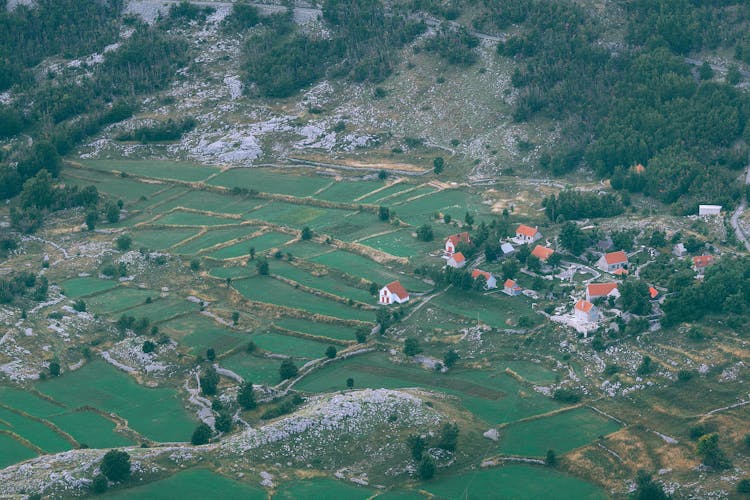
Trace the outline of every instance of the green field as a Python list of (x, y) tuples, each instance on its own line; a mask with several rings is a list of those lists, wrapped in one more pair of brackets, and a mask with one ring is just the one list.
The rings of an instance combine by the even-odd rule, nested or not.
[(245, 256), (249, 256), (249, 249), (253, 246), (258, 254), (273, 248), (281, 247), (285, 243), (291, 240), (293, 237), (287, 234), (275, 232), (268, 232), (263, 234), (216, 250), (207, 255), (217, 259), (230, 259)]
[[(126, 207), (130, 211), (143, 211), (146, 213), (155, 213), (158, 208), (174, 199), (176, 199), (189, 191), (189, 188), (182, 186), (168, 184), (148, 198), (141, 200), (135, 202)], [(129, 222), (132, 220), (130, 217), (126, 220)]]
[(410, 276), (400, 274), (395, 270), (391, 270), (365, 257), (345, 251), (337, 250), (332, 252), (326, 253), (309, 259), (313, 262), (321, 264), (348, 274), (352, 276), (357, 277), (383, 285), (395, 280), (399, 280), (409, 291), (420, 292), (428, 291), (431, 286)]
[(142, 197), (149, 198), (166, 187), (161, 184), (155, 184), (139, 182), (133, 179), (129, 179), (89, 170), (65, 169), (60, 179), (67, 184), (76, 185), (83, 187), (90, 185), (94, 185), (101, 194), (108, 196), (116, 200), (121, 199), (126, 203), (131, 203), (140, 200)]
[(399, 204), (404, 203), (411, 199), (419, 196), (428, 195), (436, 192), (437, 190), (435, 188), (428, 186), (422, 186), (410, 191), (390, 197), (384, 201), (388, 206), (394, 209), (398, 212), (399, 208)]
[(514, 464), (490, 469), (481, 469), (463, 474), (437, 478), (432, 482), (422, 485), (423, 489), (435, 495), (437, 499), (479, 499), (494, 498), (539, 500), (537, 499), (552, 498), (562, 500), (604, 499), (608, 496), (594, 485), (548, 468)]
[(246, 352), (239, 352), (221, 360), (221, 366), (231, 370), (243, 377), (247, 381), (257, 384), (277, 385), (280, 381), (279, 368), (281, 363), (281, 359), (266, 358), (250, 354)]
[(245, 278), (252, 275), (256, 275), (256, 271), (251, 267), (246, 267), (238, 266), (236, 267), (217, 267), (213, 268), (208, 272), (212, 276), (224, 280), (229, 277), (233, 279), (240, 278)]
[(117, 171), (133, 175), (159, 179), (171, 179), (191, 182), (200, 181), (215, 173), (219, 172), (219, 169), (183, 161), (179, 162), (163, 160), (97, 160), (79, 160), (81, 164), (88, 168), (100, 171), (110, 172)]
[(61, 283), (61, 287), (65, 294), (70, 298), (77, 298), (108, 290), (118, 285), (118, 282), (114, 280), (104, 280), (92, 277), (82, 277), (67, 280)]
[(163, 500), (208, 499), (232, 499), (236, 498), (266, 500), (267, 494), (263, 489), (246, 483), (239, 482), (205, 469), (194, 469), (180, 472), (168, 478), (144, 485), (122, 490), (113, 490), (101, 496), (105, 498), (128, 499), (139, 500), (145, 498)]
[(345, 389), (345, 379), (352, 377), (355, 383), (354, 388), (388, 388), (421, 387), (457, 396), (465, 408), (489, 424), (512, 422), (519, 419), (547, 412), (560, 407), (558, 403), (529, 390), (507, 374), (488, 371), (455, 370), (446, 374), (436, 374), (422, 369), (414, 365), (394, 365), (384, 353), (369, 353), (336, 362), (326, 366), (308, 375), (295, 385), (297, 390), (318, 393)]
[(86, 301), (87, 307), (95, 312), (103, 314), (109, 314), (118, 311), (126, 310), (145, 303), (147, 297), (157, 298), (159, 293), (152, 290), (129, 287), (121, 285), (120, 286), (104, 293), (91, 297)]
[(352, 203), (354, 199), (365, 195), (382, 186), (382, 182), (372, 181), (337, 181), (321, 192), (315, 195), (316, 198), (328, 201)]
[(503, 329), (513, 327), (521, 316), (526, 316), (533, 326), (541, 321), (541, 317), (532, 311), (530, 305), (530, 300), (524, 296), (511, 297), (501, 293), (495, 293), (488, 295), (484, 295), (474, 292), (467, 292), (455, 290), (450, 290), (434, 298), (431, 304), (442, 308), (451, 313), (459, 315), (471, 320), (479, 321), (495, 328)]
[(270, 272), (308, 287), (323, 291), (346, 299), (350, 299), (361, 302), (375, 304), (377, 301), (377, 297), (372, 296), (369, 291), (362, 288), (357, 288), (330, 274), (315, 276), (303, 269), (283, 261), (270, 261)]
[(40, 422), (18, 414), (0, 406), (0, 430), (12, 431), (31, 442), (46, 452), (50, 453), (54, 453), (66, 450), (72, 448), (71, 443), (65, 439), (62, 435)]
[(347, 326), (312, 321), (298, 318), (285, 317), (276, 321), (275, 324), (284, 329), (325, 337), (342, 340), (355, 340), (355, 328)]
[(177, 226), (203, 226), (234, 225), (240, 223), (240, 220), (225, 217), (215, 216), (192, 212), (184, 211), (178, 209), (153, 221), (153, 224)]
[(338, 221), (347, 215), (354, 212), (345, 210), (301, 205), (276, 201), (274, 201), (246, 215), (248, 219), (264, 221), (274, 224), (300, 229), (305, 226), (308, 226), (315, 230)]
[(373, 204), (380, 204), (381, 201), (386, 201), (385, 199), (392, 196), (414, 188), (414, 184), (402, 183), (398, 183), (387, 187), (377, 192), (367, 195), (356, 201), (356, 203)]
[(557, 374), (552, 370), (546, 368), (540, 364), (522, 360), (512, 360), (510, 361), (503, 361), (501, 364), (515, 372), (525, 379), (535, 384), (545, 385), (555, 383)]
[(36, 388), (42, 393), (71, 408), (90, 405), (105, 411), (114, 413), (128, 420), (130, 427), (155, 441), (188, 441), (195, 425), (195, 419), (183, 406), (181, 397), (176, 390), (161, 388), (147, 388), (136, 383), (131, 377), (102, 361), (96, 360), (75, 371), (67, 373), (62, 376), (37, 383)]
[(140, 305), (127, 311), (127, 314), (139, 318), (143, 317), (148, 318), (153, 322), (165, 321), (178, 315), (199, 310), (200, 306), (193, 302), (187, 300), (168, 297), (169, 298), (159, 298), (155, 299), (149, 304)]
[(89, 447), (102, 448), (107, 448), (132, 445), (134, 443), (122, 436), (114, 432), (115, 428), (115, 424), (96, 413), (89, 411), (74, 412), (67, 413), (50, 417), (49, 420), (54, 423), (74, 437), (79, 443), (88, 445)]
[(281, 484), (277, 493), (272, 497), (275, 499), (284, 499), (288, 500), (307, 499), (350, 500), (372, 498), (376, 493), (372, 490), (332, 479), (324, 478), (309, 479), (311, 480), (295, 481)]
[(605, 436), (620, 429), (620, 425), (613, 421), (587, 408), (578, 408), (544, 418), (512, 424), (502, 430), (500, 442), (500, 449), (502, 453), (514, 455), (543, 457), (550, 448), (561, 454), (592, 442), (600, 436)]
[(136, 248), (143, 247), (158, 250), (164, 250), (186, 239), (198, 234), (199, 229), (183, 229), (179, 228), (161, 229), (139, 229), (132, 233), (134, 242), (133, 247)]
[(254, 334), (251, 339), (256, 345), (262, 349), (273, 353), (286, 355), (295, 358), (301, 358), (307, 360), (321, 358), (325, 357), (325, 351), (330, 344), (313, 340), (287, 335), (277, 332), (271, 333)]
[(266, 202), (262, 200), (233, 195), (226, 193), (220, 193), (204, 190), (190, 190), (181, 195), (170, 200), (159, 207), (161, 211), (165, 212), (178, 207), (203, 211), (208, 211), (213, 213), (241, 215), (253, 210)]
[(221, 186), (232, 188), (237, 187), (255, 190), (261, 192), (284, 194), (299, 197), (309, 196), (324, 187), (332, 183), (332, 179), (321, 176), (309, 176), (293, 174), (282, 175), (278, 172), (271, 170), (259, 168), (232, 168), (211, 179), (208, 183), (212, 185)]
[(379, 220), (376, 214), (368, 212), (350, 212), (339, 218), (334, 219), (325, 224), (320, 226), (317, 230), (341, 240), (352, 242), (369, 236), (378, 233), (393, 230), (393, 226), (388, 223)]
[(205, 317), (196, 313), (179, 317), (163, 323), (159, 327), (161, 332), (165, 333), (183, 345), (191, 347), (194, 355), (205, 355), (207, 348), (212, 348), (220, 355), (250, 340), (248, 334), (223, 327)]
[(464, 214), (469, 211), (475, 215), (476, 222), (480, 221), (483, 215), (488, 215), (490, 210), (489, 206), (482, 204), (481, 198), (468, 192), (456, 189), (449, 189), (425, 196), (416, 200), (394, 207), (399, 217), (412, 224), (420, 224), (425, 222), (425, 217), (430, 217), (437, 212), (446, 213), (457, 219), (463, 219)]
[(439, 241), (426, 242), (420, 241), (413, 235), (414, 230), (410, 229), (402, 229), (390, 233), (372, 237), (361, 240), (360, 243), (385, 252), (398, 257), (408, 257), (423, 256), (443, 246)]
[(37, 456), (37, 454), (32, 450), (28, 448), (12, 437), (3, 433), (0, 433), (0, 469)]
[(242, 227), (238, 227), (217, 229), (208, 231), (200, 236), (187, 242), (181, 244), (172, 250), (179, 254), (184, 254), (191, 255), (219, 244), (224, 243), (239, 238), (245, 237), (255, 232), (258, 228), (251, 226), (246, 226)]
[(318, 296), (302, 291), (291, 286), (269, 277), (256, 276), (245, 280), (238, 281), (232, 284), (241, 294), (250, 300), (302, 310), (315, 314), (319, 314), (344, 319), (366, 321), (374, 321), (374, 312), (370, 310), (361, 310), (335, 301), (327, 298)]
[(331, 247), (311, 241), (304, 241), (300, 240), (288, 246), (284, 249), (285, 252), (289, 252), (296, 257), (306, 259), (331, 251)]

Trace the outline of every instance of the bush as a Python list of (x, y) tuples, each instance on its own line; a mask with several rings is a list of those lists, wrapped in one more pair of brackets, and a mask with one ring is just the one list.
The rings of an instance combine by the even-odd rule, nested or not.
[(76, 311), (81, 312), (85, 312), (87, 308), (85, 303), (81, 298), (74, 303), (73, 308)]
[(237, 402), (243, 410), (250, 410), (256, 408), (257, 406), (254, 393), (253, 386), (251, 382), (244, 382), (241, 387), (238, 393), (237, 398)]
[(112, 482), (119, 482), (129, 477), (131, 464), (130, 461), (130, 456), (127, 452), (116, 450), (109, 450), (104, 456), (100, 465), (100, 469), (103, 475)]
[(127, 251), (131, 248), (132, 242), (132, 237), (127, 234), (123, 234), (118, 237), (116, 241), (116, 245), (119, 251)]
[(202, 393), (205, 395), (215, 395), (217, 391), (217, 387), (219, 382), (219, 375), (213, 367), (208, 367), (201, 375), (199, 380)]
[(93, 480), (91, 485), (91, 489), (94, 494), (101, 494), (105, 492), (108, 488), (108, 483), (107, 479), (104, 475), (100, 474), (100, 475), (95, 476)]
[(201, 445), (207, 444), (211, 436), (212, 432), (211, 428), (205, 423), (202, 423), (197, 426), (192, 435), (191, 439), (191, 443), (196, 446)]
[(424, 455), (419, 463), (418, 470), (419, 477), (423, 480), (428, 480), (433, 478), (435, 474), (436, 470), (436, 466), (434, 461), (429, 454), (424, 454)]
[(215, 426), (216, 430), (222, 432), (226, 433), (231, 431), (233, 427), (233, 421), (231, 415), (225, 411), (221, 411), (215, 420)]
[(578, 403), (581, 399), (581, 394), (577, 391), (572, 389), (564, 388), (559, 388), (554, 391), (553, 395), (553, 399), (562, 402), (572, 404)]
[(282, 380), (286, 380), (295, 377), (298, 373), (298, 369), (294, 363), (291, 359), (286, 359), (282, 361), (279, 369), (279, 373)]
[(422, 352), (422, 348), (420, 347), (418, 339), (412, 337), (405, 339), (403, 349), (404, 354), (408, 356), (413, 356)]
[(333, 345), (329, 346), (328, 347), (325, 352), (325, 356), (330, 359), (332, 359), (336, 357), (337, 353), (337, 349)]
[(429, 224), (424, 224), (417, 229), (416, 234), (418, 240), (426, 242), (432, 241), (434, 238), (434, 234), (432, 228)]
[(437, 446), (448, 451), (455, 452), (457, 445), (457, 441), (459, 433), (459, 429), (457, 424), (445, 423), (442, 428), (440, 439)]
[(742, 494), (746, 494), (750, 493), (750, 478), (746, 478), (739, 481), (736, 488), (737, 492)]
[(54, 377), (58, 377), (60, 375), (61, 371), (61, 367), (59, 362), (55, 360), (54, 360), (50, 362), (49, 367), (49, 371), (50, 375)]
[(143, 344), (142, 347), (142, 351), (145, 353), (149, 353), (154, 352), (156, 348), (156, 344), (150, 340), (146, 340)]

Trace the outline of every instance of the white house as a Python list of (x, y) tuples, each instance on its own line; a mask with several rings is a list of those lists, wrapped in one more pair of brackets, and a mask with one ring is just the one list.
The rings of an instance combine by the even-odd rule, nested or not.
[(460, 268), (464, 267), (466, 263), (464, 255), (460, 252), (455, 252), (447, 262), (447, 266), (455, 268)]
[(590, 302), (597, 298), (612, 296), (616, 298), (620, 296), (618, 289), (618, 284), (614, 282), (608, 283), (591, 283), (586, 286), (586, 301)]
[(405, 288), (401, 285), (399, 281), (393, 281), (381, 289), (379, 295), (379, 303), (385, 305), (396, 303), (401, 304), (407, 302), (409, 299), (409, 295)]
[(497, 287), (496, 279), (491, 273), (477, 269), (473, 269), (471, 274), (472, 278), (476, 280), (479, 276), (483, 276), (485, 280), (486, 285), (485, 286), (486, 289), (493, 289)]
[(542, 235), (539, 231), (537, 227), (532, 227), (522, 224), (516, 229), (515, 236), (515, 241), (520, 244), (525, 244), (532, 243), (542, 238)]
[(447, 256), (452, 256), (456, 251), (456, 249), (459, 243), (467, 243), (467, 244), (471, 242), (469, 232), (463, 232), (457, 234), (451, 235), (446, 239), (445, 244), (444, 251)]
[(583, 322), (589, 323), (593, 323), (597, 321), (599, 317), (598, 309), (590, 302), (586, 300), (581, 299), (575, 304), (574, 311), (576, 320)]
[(610, 273), (614, 273), (619, 270), (627, 268), (628, 262), (628, 258), (624, 251), (617, 251), (604, 254), (597, 263), (597, 267), (603, 271)]
[(507, 279), (504, 285), (503, 292), (508, 295), (513, 296), (520, 295), (522, 292), (522, 288), (513, 280)]
[(699, 205), (699, 216), (717, 216), (721, 214), (722, 205)]

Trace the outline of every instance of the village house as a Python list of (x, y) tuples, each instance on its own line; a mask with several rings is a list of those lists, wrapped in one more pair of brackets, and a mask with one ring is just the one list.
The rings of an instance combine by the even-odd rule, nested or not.
[(522, 288), (513, 280), (507, 279), (504, 285), (503, 292), (508, 295), (513, 296), (520, 295), (522, 292)]
[(617, 298), (620, 296), (617, 283), (613, 282), (607, 283), (591, 283), (586, 286), (586, 301), (591, 302), (596, 299), (602, 297), (606, 298), (611, 296)]
[(485, 280), (485, 289), (493, 289), (497, 287), (496, 279), (491, 273), (477, 269), (473, 269), (471, 274), (472, 278), (476, 280), (479, 276), (483, 276)]
[(509, 255), (516, 251), (512, 244), (506, 242), (506, 243), (501, 244), (500, 248), (504, 256), (505, 256)]
[(714, 255), (702, 255), (700, 256), (693, 257), (693, 266), (695, 271), (700, 272), (706, 268), (714, 263)]
[(516, 230), (515, 241), (519, 244), (525, 244), (532, 243), (542, 238), (542, 235), (539, 231), (537, 227), (532, 227), (521, 224)]
[(660, 293), (655, 287), (651, 286), (649, 286), (649, 292), (650, 300), (655, 300), (659, 297)]
[(460, 252), (455, 252), (448, 261), (446, 265), (455, 268), (460, 268), (464, 267), (466, 263), (464, 255)]
[(677, 243), (673, 248), (672, 252), (675, 256), (679, 257), (683, 257), (687, 255), (688, 252), (683, 243)]
[(605, 253), (597, 262), (597, 267), (603, 271), (614, 274), (624, 274), (621, 272), (616, 272), (621, 270), (626, 271), (628, 263), (628, 258), (624, 251)]
[(699, 205), (699, 216), (717, 216), (721, 215), (722, 205)]
[(543, 262), (545, 262), (554, 254), (554, 250), (540, 245), (536, 245), (531, 254), (538, 258)]
[(461, 243), (469, 244), (471, 242), (469, 232), (463, 232), (457, 234), (451, 235), (446, 239), (444, 251), (447, 256), (452, 256), (456, 251), (457, 246)]
[(409, 294), (401, 284), (399, 281), (394, 281), (381, 288), (379, 295), (379, 303), (385, 305), (396, 303), (401, 304), (407, 302), (409, 299)]
[(598, 309), (595, 305), (590, 302), (586, 300), (581, 299), (575, 304), (574, 311), (575, 316), (576, 320), (583, 322), (592, 323), (596, 322), (599, 318), (599, 314)]

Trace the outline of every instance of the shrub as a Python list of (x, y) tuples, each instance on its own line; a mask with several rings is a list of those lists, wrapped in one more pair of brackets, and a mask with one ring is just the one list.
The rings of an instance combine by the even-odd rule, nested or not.
[(221, 411), (215, 420), (215, 426), (216, 430), (222, 432), (226, 433), (231, 431), (233, 427), (233, 421), (231, 415), (225, 411)]
[(127, 452), (116, 450), (109, 450), (104, 456), (100, 465), (100, 470), (106, 478), (113, 482), (119, 482), (130, 476), (130, 456)]
[(54, 360), (50, 362), (49, 367), (49, 372), (51, 376), (56, 377), (60, 375), (61, 371), (61, 367), (59, 362), (55, 360)]
[(405, 355), (409, 356), (413, 356), (422, 352), (422, 348), (420, 347), (418, 339), (414, 338), (407, 338), (404, 342), (403, 351)]
[(127, 251), (131, 248), (132, 242), (132, 237), (127, 234), (122, 234), (117, 238), (116, 243), (118, 250), (123, 251)]
[(297, 376), (298, 372), (298, 368), (291, 359), (286, 359), (282, 361), (279, 369), (279, 373), (282, 380), (286, 380)]
[(250, 410), (256, 408), (257, 406), (254, 393), (253, 386), (251, 382), (244, 382), (239, 391), (237, 397), (237, 403), (245, 410)]
[(108, 488), (108, 482), (105, 476), (100, 474), (95, 477), (94, 478), (91, 485), (91, 489), (94, 494), (101, 494), (105, 492)]
[(581, 399), (581, 394), (577, 391), (572, 389), (564, 388), (559, 388), (554, 391), (553, 395), (553, 399), (561, 402), (573, 404), (578, 403)]
[(154, 352), (156, 348), (156, 344), (150, 340), (146, 340), (143, 344), (142, 347), (142, 351), (145, 353), (149, 353)]
[(418, 470), (419, 477), (423, 480), (428, 480), (433, 478), (435, 474), (436, 468), (435, 462), (429, 454), (425, 454), (419, 463)]
[(211, 436), (212, 432), (211, 428), (205, 423), (202, 423), (197, 426), (192, 435), (191, 439), (191, 443), (196, 446), (201, 445), (207, 444)]

